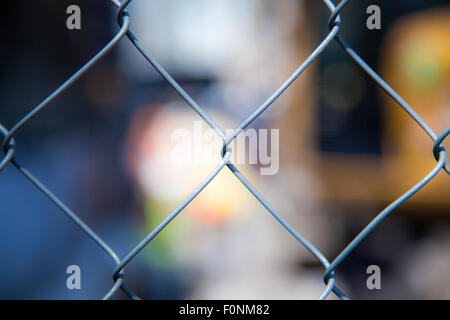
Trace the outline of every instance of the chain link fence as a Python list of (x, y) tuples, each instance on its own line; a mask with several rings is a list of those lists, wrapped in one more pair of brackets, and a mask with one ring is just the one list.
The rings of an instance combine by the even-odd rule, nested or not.
[[(442, 134), (436, 134), (432, 129), (408, 103), (389, 86), (345, 41), (339, 34), (341, 27), (341, 18), (340, 13), (349, 0), (343, 0), (337, 5), (330, 0), (322, 0), (331, 13), (329, 20), (329, 33), (314, 50), (277, 90), (229, 135), (220, 128), (142, 45), (130, 29), (130, 17), (126, 9), (132, 0), (108, 0), (117, 8), (117, 18), (120, 29), (111, 41), (88, 62), (57, 89), (9, 129), (0, 124), (0, 130), (3, 137), (3, 158), (0, 163), (0, 172), (9, 164), (13, 166), (69, 218), (113, 260), (115, 268), (112, 274), (114, 282), (113, 286), (103, 299), (111, 299), (119, 289), (133, 299), (140, 299), (125, 283), (125, 267), (131, 261), (214, 179), (221, 170), (228, 168), (235, 176), (280, 224), (323, 265), (325, 271), (323, 277), (325, 288), (319, 299), (326, 299), (332, 291), (340, 299), (349, 299), (336, 285), (336, 277), (335, 270), (377, 225), (400, 205), (411, 197), (428, 183), (443, 169), (450, 175), (450, 168), (446, 161), (447, 153), (442, 145), (444, 140), (450, 132), (450, 126)], [(44, 109), (58, 96), (66, 90), (117, 45), (120, 40), (126, 37), (133, 45), (182, 98), (217, 134), (223, 142), (222, 159), (211, 173), (155, 228), (132, 250), (121, 260), (111, 247), (47, 188), (14, 157), (16, 148), (15, 136), (32, 118)], [(318, 249), (301, 234), (275, 209), (240, 171), (230, 161), (232, 151), (230, 146), (231, 142), (270, 106), (320, 55), (332, 41), (336, 41), (352, 60), (374, 80), (423, 130), (431, 139), (430, 149), (437, 162), (436, 166), (421, 180), (382, 211), (331, 261)]]

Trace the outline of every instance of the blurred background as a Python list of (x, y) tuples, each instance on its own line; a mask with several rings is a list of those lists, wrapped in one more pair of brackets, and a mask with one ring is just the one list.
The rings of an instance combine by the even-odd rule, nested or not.
[[(173, 131), (179, 128), (193, 131), (193, 121), (201, 120), (125, 38), (109, 54), (23, 128), (18, 135), (16, 158), (98, 233), (122, 258), (186, 197), (216, 165), (177, 165), (169, 161)], [(258, 165), (238, 165), (267, 200), (331, 260), (377, 213), (427, 174), (435, 164), (431, 141), (421, 129), (355, 65), (334, 41), (288, 90), (250, 127), (280, 130), (280, 171), (275, 175), (261, 176)], [(258, 0), (134, 0), (129, 8), (134, 33), (154, 56), (223, 129), (236, 127), (277, 89), (327, 34), (329, 11), (321, 1), (290, 0), (280, 1)], [(323, 290), (323, 269), (313, 256), (279, 225), (227, 168), (127, 267), (126, 283), (143, 297), (153, 299), (315, 299)], [(0, 278), (0, 299), (98, 299), (111, 288), (114, 266), (106, 255), (9, 164), (0, 174), (0, 266), (4, 276)], [(15, 1), (6, 3), (1, 23), (0, 122), (9, 128), (98, 52), (118, 32), (113, 6), (106, 0)], [(343, 13), (343, 37), (439, 134), (450, 124), (450, 7), (445, 0), (350, 1)], [(338, 285), (353, 299), (450, 299), (450, 178), (443, 172), (378, 226), (337, 270)], [(82, 30), (66, 29), (66, 8), (73, 3), (81, 7)], [(66, 267), (75, 264), (82, 269), (81, 291), (66, 289)], [(381, 30), (366, 29), (366, 8), (374, 3), (381, 8)], [(366, 289), (367, 267), (374, 264), (381, 267), (381, 290)]]

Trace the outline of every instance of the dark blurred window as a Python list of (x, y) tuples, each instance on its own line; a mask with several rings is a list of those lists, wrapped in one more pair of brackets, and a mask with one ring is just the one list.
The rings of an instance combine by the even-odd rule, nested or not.
[[(381, 150), (381, 135), (383, 126), (381, 114), (381, 103), (376, 83), (361, 70), (336, 43), (332, 43), (320, 57), (318, 90), (319, 98), (319, 111), (317, 119), (319, 130), (319, 150), (327, 152), (380, 154)], [(368, 64), (377, 71), (380, 57), (380, 50), (383, 40), (387, 34), (392, 23), (403, 15), (445, 4), (449, 4), (447, 0), (397, 0), (393, 1), (377, 0), (359, 0), (349, 2), (342, 15), (343, 20), (342, 34), (347, 41)], [(366, 11), (368, 6), (373, 4), (381, 7), (381, 30), (367, 30), (366, 25), (367, 16)], [(321, 8), (316, 8), (316, 12), (320, 12), (319, 23), (321, 27), (320, 35), (324, 37), (328, 32), (327, 23), (329, 13)]]

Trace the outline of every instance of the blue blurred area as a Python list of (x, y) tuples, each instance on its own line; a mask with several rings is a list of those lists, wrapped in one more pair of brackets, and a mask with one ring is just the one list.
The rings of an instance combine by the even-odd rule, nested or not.
[[(121, 258), (141, 239), (140, 217), (133, 208), (133, 193), (125, 175), (123, 160), (123, 140), (128, 114), (132, 110), (117, 110), (126, 98), (125, 91), (116, 90), (118, 85), (127, 87), (127, 80), (120, 75), (113, 51), (85, 76), (26, 126), (17, 137), (17, 160), (39, 179), (108, 243)], [(114, 265), (107, 255), (23, 176), (9, 164), (0, 174), (0, 257), (0, 267), (6, 276), (0, 279), (0, 299), (99, 299), (113, 286), (112, 275)], [(91, 57), (115, 34), (114, 14), (108, 1), (16, 1), (5, 5), (9, 13), (1, 23), (4, 50), (0, 53), (2, 64), (0, 70), (1, 122), (9, 127), (54, 89)], [(140, 294), (155, 298), (180, 298), (182, 287), (176, 275), (169, 271), (154, 270), (139, 258), (126, 269), (138, 276), (127, 282)], [(83, 31), (69, 33), (65, 27), (66, 9), (71, 3), (83, 7)], [(68, 290), (66, 268), (71, 264), (79, 265), (82, 272), (82, 290)]]

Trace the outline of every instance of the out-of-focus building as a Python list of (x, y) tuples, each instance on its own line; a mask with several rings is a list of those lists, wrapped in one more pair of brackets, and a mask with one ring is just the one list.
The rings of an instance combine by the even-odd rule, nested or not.
[[(333, 57), (327, 58), (338, 49), (330, 48), (331, 53), (325, 53), (323, 59), (332, 61), (325, 66), (311, 66), (315, 74), (309, 83), (307, 73), (303, 80), (293, 86), (294, 102), (289, 105), (289, 109), (279, 127), (290, 128), (287, 134), (291, 145), (298, 148), (283, 149), (289, 160), (312, 168), (320, 182), (319, 198), (349, 201), (376, 201), (387, 204), (414, 185), (432, 169), (436, 163), (432, 151), (433, 143), (427, 135), (401, 108), (396, 102), (375, 86), (373, 81), (364, 74), (348, 56), (333, 62)], [(380, 41), (378, 59), (373, 66), (390, 85), (413, 107), (439, 135), (450, 124), (449, 89), (450, 39), (448, 35), (450, 16), (449, 9), (444, 7), (404, 16), (388, 27)], [(446, 196), (450, 187), (450, 181), (443, 171), (439, 176), (404, 205), (410, 209), (427, 207), (427, 211), (444, 212), (450, 209), (450, 198)], [(343, 144), (339, 153), (339, 140), (335, 139), (337, 147), (333, 151), (323, 150), (317, 135), (322, 134), (318, 119), (325, 113), (317, 106), (322, 100), (340, 110), (333, 117), (333, 112), (329, 112), (337, 135), (353, 124), (349, 122), (353, 119), (357, 126), (349, 139), (350, 147)], [(377, 122), (380, 132), (378, 139), (378, 151), (359, 151), (370, 147), (370, 139), (364, 140), (364, 135), (371, 130), (372, 123)], [(299, 60), (315, 45), (318, 40), (306, 40), (304, 29), (299, 29), (299, 47), (305, 46), (305, 40), (309, 43), (305, 52), (299, 51)], [(366, 44), (361, 40), (352, 42), (352, 34), (350, 33), (350, 45), (365, 58)], [(367, 105), (376, 110), (378, 119), (372, 116), (373, 110), (363, 111)], [(361, 33), (370, 35), (370, 31), (361, 26)], [(358, 108), (362, 110), (358, 117), (353, 116)], [(325, 86), (320, 85), (323, 78), (328, 82)], [(335, 91), (342, 88), (342, 94)]]

